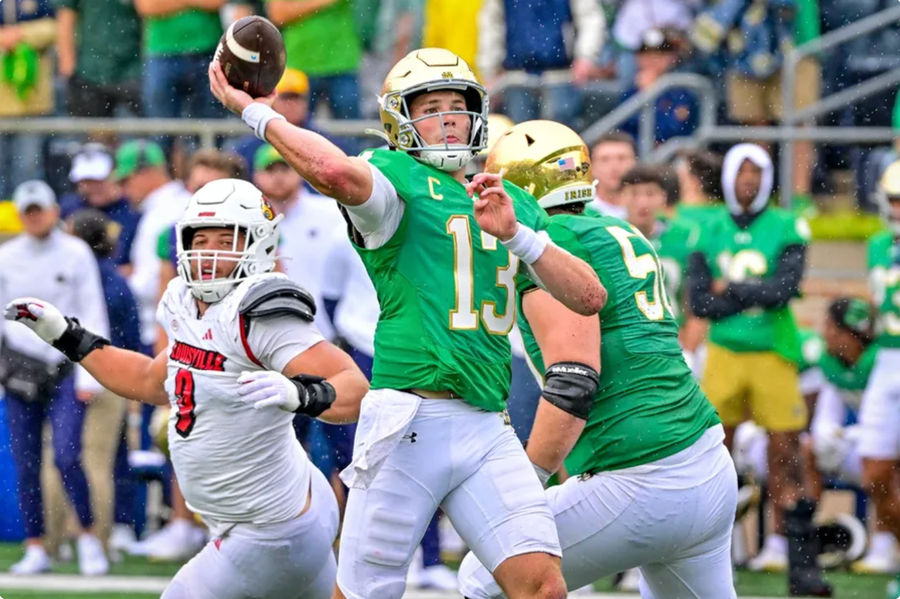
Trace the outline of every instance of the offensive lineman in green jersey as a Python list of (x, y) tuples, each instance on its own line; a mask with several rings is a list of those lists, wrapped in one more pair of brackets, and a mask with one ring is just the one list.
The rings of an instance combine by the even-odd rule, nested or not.
[(863, 459), (863, 485), (878, 507), (879, 518), (900, 539), (900, 489), (897, 484), (897, 474), (900, 469), (900, 260), (900, 244), (900, 161), (891, 164), (882, 175), (876, 197), (888, 230), (873, 237), (869, 243), (869, 262), (871, 291), (879, 310), (878, 343), (879, 349), (875, 364), (863, 397), (859, 418), (862, 431), (859, 452)]
[[(677, 342), (677, 327), (662, 284), (661, 265), (649, 241), (635, 228), (616, 217), (583, 215), (585, 203), (593, 199), (588, 150), (575, 131), (552, 121), (530, 121), (514, 126), (491, 150), (486, 169), (528, 189), (551, 214), (547, 230), (552, 239), (593, 266), (610, 296), (599, 316), (582, 316), (569, 310), (545, 292), (527, 283), (521, 286), (520, 323), (529, 357), (544, 379), (543, 395), (526, 449), (543, 480), (564, 465), (571, 478), (547, 491), (563, 547), (563, 572), (569, 589), (576, 589), (606, 575), (641, 566), (643, 598), (734, 598), (730, 548), (737, 487), (734, 466), (722, 442), (724, 434), (720, 421), (688, 369)], [(467, 555), (460, 568), (461, 592), (470, 599), (500, 597), (501, 591), (474, 554)]]
[(485, 560), (510, 598), (565, 597), (559, 562), (560, 551), (551, 512), (523, 449), (501, 414), (509, 385), (511, 351), (506, 336), (514, 322), (516, 277), (521, 259), (541, 283), (570, 307), (584, 314), (595, 314), (605, 302), (605, 292), (592, 268), (535, 232), (547, 217), (526, 193), (496, 176), (482, 173), (465, 182), (465, 164), (483, 147), (488, 104), (486, 93), (464, 61), (445, 49), (416, 49), (397, 63), (386, 77), (379, 102), (382, 124), (391, 149), (366, 152), (361, 158), (350, 158), (321, 136), (288, 123), (267, 105), (230, 86), (217, 63), (209, 67), (212, 92), (273, 146), (315, 188), (339, 202), (351, 226), (350, 234), (377, 291), (381, 312), (376, 332), (372, 392), (363, 400), (352, 462), (341, 475), (349, 490), (340, 548), (335, 598), (400, 598), (412, 555), (436, 509), (441, 506), (468, 545)]
[(811, 519), (816, 505), (804, 496), (802, 464), (799, 459), (799, 433), (808, 425), (807, 409), (800, 392), (796, 362), (799, 356), (799, 337), (789, 301), (798, 294), (804, 270), (809, 230), (805, 221), (768, 205), (774, 170), (769, 154), (756, 144), (738, 144), (730, 149), (723, 162), (722, 187), (727, 209), (705, 227), (689, 260), (689, 297), (693, 314), (712, 320), (702, 386), (723, 421), (730, 450), (734, 428), (746, 418), (748, 408), (753, 420), (768, 432), (769, 486), (775, 509), (775, 543), (764, 547), (750, 567), (770, 560), (789, 569), (790, 593), (830, 596), (831, 590), (816, 564), (817, 552)]

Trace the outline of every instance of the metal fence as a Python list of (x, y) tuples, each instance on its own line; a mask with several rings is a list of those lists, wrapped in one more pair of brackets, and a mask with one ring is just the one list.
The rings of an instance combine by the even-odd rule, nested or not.
[[(664, 76), (648, 89), (626, 100), (583, 131), (582, 136), (589, 145), (603, 134), (620, 127), (634, 115), (639, 114), (638, 150), (643, 161), (666, 162), (680, 149), (702, 146), (711, 142), (764, 141), (781, 143), (780, 172), (781, 203), (786, 204), (790, 201), (794, 176), (792, 158), (793, 143), (805, 140), (824, 143), (888, 143), (894, 139), (894, 131), (888, 127), (823, 127), (810, 124), (815, 118), (845, 107), (872, 94), (900, 86), (900, 68), (894, 69), (820, 99), (812, 105), (800, 110), (794, 107), (797, 64), (805, 57), (833, 49), (839, 45), (900, 21), (900, 4), (871, 15), (786, 52), (781, 73), (782, 81), (783, 117), (780, 125), (768, 127), (719, 126), (715, 123), (719, 99), (716, 86), (706, 77), (689, 73), (671, 73)], [(218, 136), (241, 136), (249, 133), (249, 129), (236, 118), (204, 120), (186, 119), (117, 118), (105, 119), (57, 117), (0, 119), (0, 133), (35, 133), (51, 135), (112, 133), (130, 135), (176, 135), (197, 136), (202, 147), (214, 147)], [(655, 102), (662, 94), (673, 88), (686, 88), (697, 94), (700, 107), (698, 128), (692, 136), (674, 138), (655, 146), (656, 115)], [(361, 138), (367, 129), (381, 130), (378, 120), (317, 120), (316, 127), (330, 135)], [(497, 93), (510, 86), (530, 87), (537, 91), (546, 85), (563, 82), (564, 73), (553, 73), (542, 76), (532, 75), (515, 77), (511, 74), (501, 81)], [(610, 82), (599, 82), (588, 86), (587, 91), (595, 89), (609, 92)]]

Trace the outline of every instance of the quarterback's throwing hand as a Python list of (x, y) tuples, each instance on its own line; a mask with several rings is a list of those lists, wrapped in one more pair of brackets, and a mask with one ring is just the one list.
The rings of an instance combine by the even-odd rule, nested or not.
[(241, 400), (257, 409), (275, 406), (285, 411), (294, 412), (301, 406), (298, 388), (292, 381), (280, 373), (273, 371), (243, 371), (236, 381), (240, 384), (238, 390)]
[(225, 107), (236, 114), (241, 115), (244, 109), (250, 104), (257, 101), (270, 105), (275, 97), (274, 91), (269, 97), (255, 99), (245, 92), (235, 88), (229, 84), (218, 61), (214, 60), (209, 66), (208, 72), (211, 92)]
[(57, 308), (48, 302), (33, 297), (23, 297), (14, 299), (6, 305), (4, 313), (5, 319), (22, 323), (29, 327), (44, 341), (51, 344), (60, 338), (66, 330), (67, 326), (66, 320)]
[(471, 197), (478, 193), (478, 197), (474, 202), (474, 216), (480, 228), (484, 231), (503, 241), (507, 241), (515, 235), (517, 228), (517, 222), (511, 199), (504, 187), (501, 174), (479, 173), (466, 186), (467, 193)]

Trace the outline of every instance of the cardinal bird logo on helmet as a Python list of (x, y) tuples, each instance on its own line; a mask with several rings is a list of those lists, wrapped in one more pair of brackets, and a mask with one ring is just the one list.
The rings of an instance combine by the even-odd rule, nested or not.
[(268, 220), (274, 220), (275, 214), (273, 209), (268, 199), (263, 195), (261, 205), (261, 209), (264, 216)]

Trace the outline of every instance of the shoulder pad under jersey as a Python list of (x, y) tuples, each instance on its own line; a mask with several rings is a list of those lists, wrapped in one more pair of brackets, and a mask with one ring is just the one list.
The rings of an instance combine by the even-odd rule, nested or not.
[(286, 315), (295, 315), (308, 322), (313, 321), (316, 311), (315, 301), (309, 293), (294, 282), (282, 277), (272, 277), (255, 284), (240, 301), (238, 310), (241, 315), (251, 319), (262, 317)]

